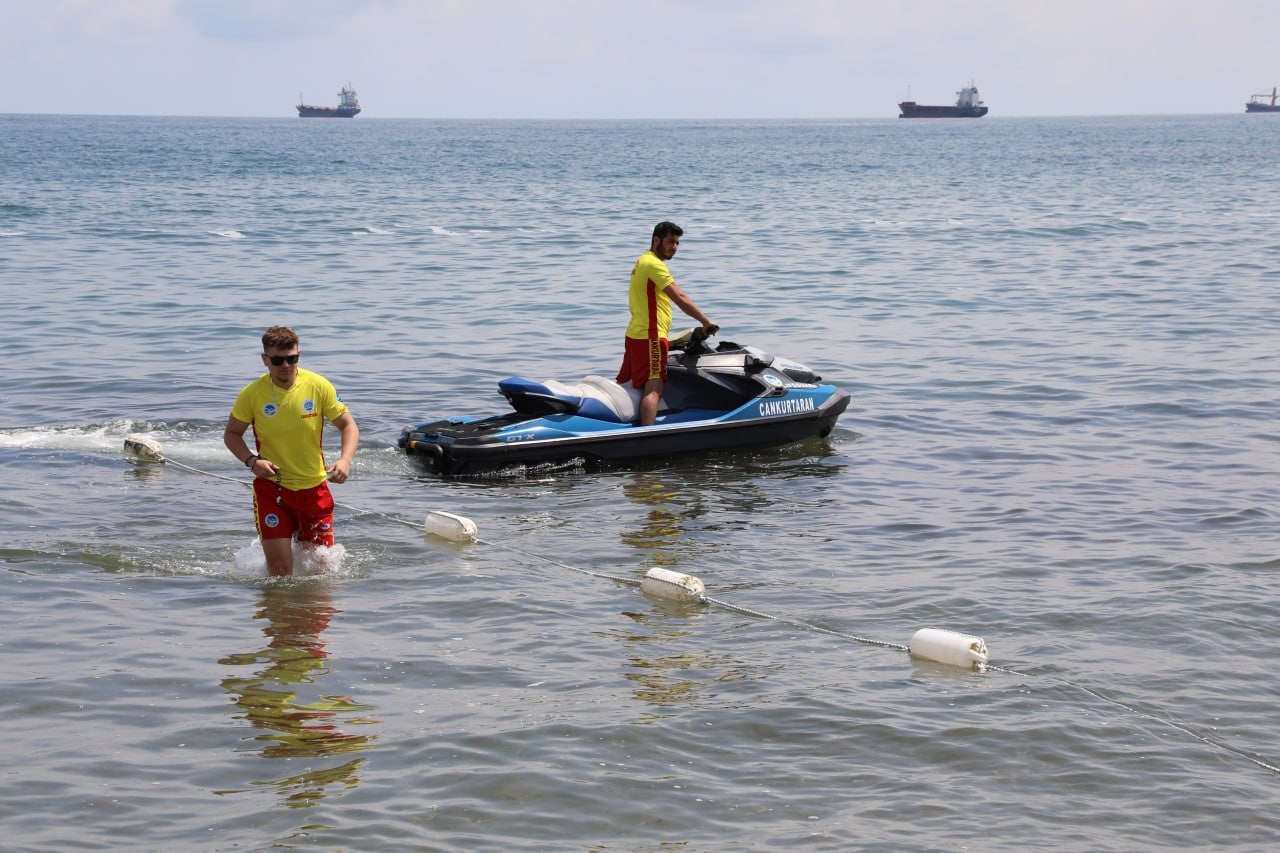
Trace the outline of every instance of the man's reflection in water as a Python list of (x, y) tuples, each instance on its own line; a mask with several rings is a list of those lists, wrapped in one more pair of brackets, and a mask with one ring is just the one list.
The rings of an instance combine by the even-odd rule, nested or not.
[[(642, 703), (663, 708), (679, 705), (692, 705), (696, 703), (705, 684), (684, 675), (704, 669), (706, 662), (693, 653), (668, 653), (691, 633), (687, 630), (663, 624), (662, 617), (651, 614), (628, 612), (623, 614), (635, 622), (631, 630), (621, 629), (615, 632), (626, 651), (626, 670), (621, 674), (632, 684), (634, 697)], [(649, 710), (637, 721), (644, 726), (672, 715), (668, 712)]]
[[(263, 620), (262, 629), (269, 643), (262, 651), (231, 655), (218, 661), (223, 665), (260, 667), (254, 674), (228, 677), (221, 682), (254, 727), (262, 731), (250, 739), (260, 744), (259, 753), (266, 758), (324, 758), (362, 751), (375, 741), (377, 736), (345, 733), (338, 725), (367, 725), (377, 721), (359, 715), (370, 710), (348, 696), (322, 695), (314, 686), (319, 678), (330, 672), (322, 633), (337, 612), (324, 582), (292, 582), (271, 585), (263, 590), (261, 605), (255, 618)], [(308, 766), (302, 773), (253, 783), (277, 788), (293, 807), (313, 806), (326, 796), (343, 794), (357, 787), (363, 758), (355, 758), (330, 768)]]
[[(820, 507), (826, 500), (809, 486), (840, 472), (843, 467), (811, 456), (814, 445), (801, 443), (787, 448), (756, 453), (730, 468), (722, 466), (723, 477), (703, 470), (681, 474), (669, 472), (635, 472), (622, 485), (623, 493), (642, 510), (639, 523), (620, 534), (623, 541), (643, 554), (637, 578), (650, 568), (664, 568), (700, 577), (714, 596), (715, 585), (742, 573), (741, 566), (724, 562), (734, 552), (707, 540), (735, 530), (750, 531), (757, 512), (771, 523), (773, 493), (783, 493), (790, 504)], [(710, 650), (721, 627), (694, 625), (707, 612), (704, 605), (646, 598), (644, 606), (623, 614), (632, 623), (614, 631), (627, 656), (623, 676), (633, 684), (633, 697), (652, 708), (637, 722), (645, 725), (676, 713), (675, 708), (713, 701), (721, 683), (764, 678), (768, 671), (758, 661)], [(773, 479), (767, 486), (751, 465), (764, 465)], [(705, 572), (726, 568), (719, 576)]]
[[(701, 512), (696, 494), (682, 495), (656, 474), (636, 473), (623, 486), (623, 492), (631, 501), (649, 508), (647, 514), (637, 530), (622, 533), (622, 540), (627, 544), (647, 552), (646, 563), (651, 567), (670, 568), (681, 561), (677, 547), (683, 534), (683, 524), (686, 519)], [(682, 497), (694, 505), (682, 506), (678, 500)]]
[[(703, 605), (651, 601), (652, 609), (622, 614), (632, 620), (632, 626), (614, 632), (626, 651), (627, 669), (622, 675), (634, 685), (634, 697), (647, 705), (663, 707), (693, 704), (705, 697), (707, 677), (703, 677), (714, 663), (709, 656), (678, 651), (692, 632), (687, 626), (687, 620), (701, 616)], [(646, 566), (673, 569), (681, 562), (684, 527), (687, 520), (702, 512), (701, 499), (694, 493), (683, 494), (668, 484), (660, 474), (635, 473), (622, 487), (629, 500), (648, 508), (638, 527), (621, 535), (624, 542), (644, 552)], [(650, 724), (668, 716), (669, 712), (651, 711), (640, 717), (639, 724)]]

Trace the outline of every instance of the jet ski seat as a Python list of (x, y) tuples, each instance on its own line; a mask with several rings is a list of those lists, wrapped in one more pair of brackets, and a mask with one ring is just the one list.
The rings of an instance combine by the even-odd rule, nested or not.
[(637, 419), (641, 391), (597, 375), (587, 375), (580, 383), (572, 385), (551, 380), (540, 382), (519, 377), (510, 377), (499, 382), (499, 390), (517, 412), (539, 416), (551, 414), (572, 414), (613, 423), (631, 423)]

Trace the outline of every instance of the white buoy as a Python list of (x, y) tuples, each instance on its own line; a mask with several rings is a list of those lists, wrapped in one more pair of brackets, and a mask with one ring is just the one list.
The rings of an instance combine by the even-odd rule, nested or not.
[(701, 602), (705, 596), (705, 586), (699, 578), (689, 575), (661, 568), (652, 568), (646, 574), (642, 582), (642, 592), (655, 597), (682, 602)]
[(124, 451), (135, 458), (147, 461), (164, 463), (165, 459), (160, 443), (146, 436), (134, 434), (124, 438)]
[(986, 664), (989, 656), (985, 641), (979, 637), (936, 628), (925, 628), (917, 631), (909, 641), (909, 650), (912, 655), (948, 665), (970, 668)]
[(425, 521), (426, 532), (456, 543), (467, 543), (475, 541), (478, 531), (476, 524), (471, 519), (458, 515), (442, 511), (432, 511), (427, 514)]

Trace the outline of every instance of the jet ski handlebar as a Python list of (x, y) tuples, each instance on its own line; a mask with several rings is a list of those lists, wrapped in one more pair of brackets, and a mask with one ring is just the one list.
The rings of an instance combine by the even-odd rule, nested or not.
[(709, 336), (717, 333), (721, 327), (712, 323), (709, 327), (696, 326), (681, 332), (669, 339), (669, 349), (676, 349), (697, 348), (704, 343)]

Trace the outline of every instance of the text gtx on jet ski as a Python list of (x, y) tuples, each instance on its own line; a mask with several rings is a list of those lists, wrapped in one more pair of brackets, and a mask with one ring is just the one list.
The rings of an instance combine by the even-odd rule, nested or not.
[(834, 386), (820, 383), (822, 378), (804, 365), (727, 341), (711, 348), (700, 327), (671, 339), (666, 382), (655, 425), (636, 426), (641, 390), (592, 374), (573, 385), (511, 377), (498, 382), (499, 390), (515, 411), (480, 419), (459, 417), (425, 423), (403, 430), (398, 445), (437, 473), (449, 475), (477, 474), (510, 467), (621, 461), (707, 451), (770, 447), (830, 433), (849, 402), (849, 394)]

